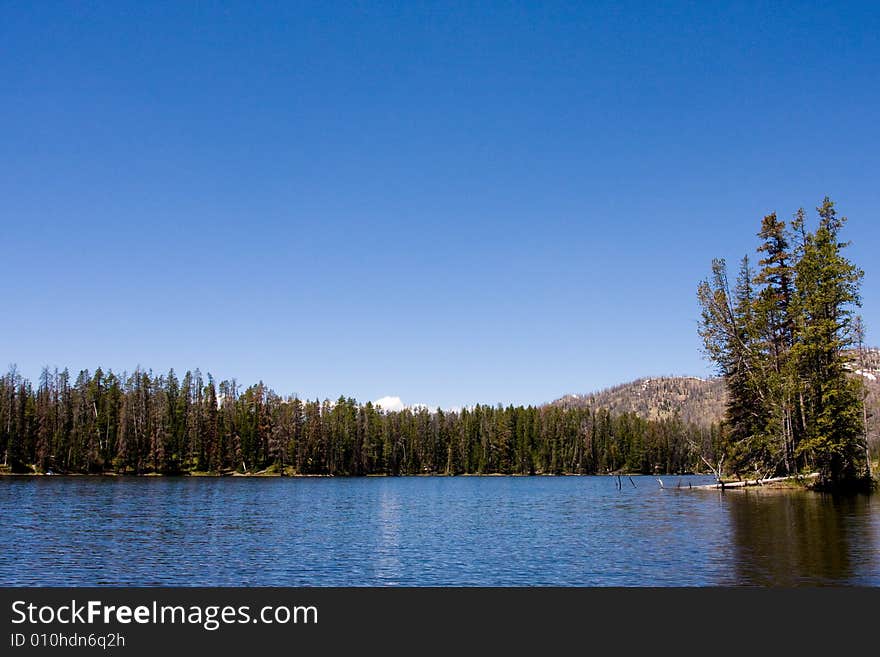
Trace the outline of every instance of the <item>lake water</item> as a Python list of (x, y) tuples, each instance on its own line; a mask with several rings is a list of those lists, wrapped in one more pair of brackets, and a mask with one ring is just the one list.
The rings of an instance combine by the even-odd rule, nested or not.
[(272, 585), (285, 586), (410, 585), (582, 585), (595, 586), (880, 584), (880, 496), (841, 498), (790, 491), (692, 491), (686, 486), (711, 481), (704, 477), (664, 477), (665, 490), (651, 477), (624, 478), (621, 491), (612, 477), (435, 477), (343, 479), (218, 478), (4, 477), (0, 479), (0, 585)]

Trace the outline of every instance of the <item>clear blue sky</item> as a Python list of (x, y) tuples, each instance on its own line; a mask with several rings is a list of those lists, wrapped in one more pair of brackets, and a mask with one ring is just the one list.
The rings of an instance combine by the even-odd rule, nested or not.
[(880, 226), (880, 14), (873, 3), (622, 3), (287, 3), (158, 3), (112, 2), (0, 4), (0, 359), (35, 379), (41, 367), (195, 369), (248, 383), (261, 379), (281, 393), (334, 398), (342, 393), (366, 400), (388, 395), (444, 407), (481, 402), (537, 403), (647, 375), (709, 373), (699, 351), (695, 289), (715, 255), (734, 261), (754, 248), (760, 217), (773, 210), (788, 218), (801, 204), (811, 209), (828, 193), (849, 218), (850, 256), (866, 270), (863, 313), (874, 343), (880, 330)]

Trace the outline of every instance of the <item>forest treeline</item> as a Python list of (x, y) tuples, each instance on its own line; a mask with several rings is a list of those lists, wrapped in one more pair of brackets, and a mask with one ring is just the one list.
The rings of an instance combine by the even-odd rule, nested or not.
[(822, 485), (834, 488), (871, 480), (868, 433), (867, 391), (860, 377), (851, 375), (857, 368), (856, 354), (866, 359), (864, 327), (855, 310), (860, 304), (860, 286), (864, 273), (843, 254), (848, 244), (840, 236), (847, 219), (838, 215), (832, 201), (826, 197), (818, 208), (818, 224), (814, 231), (808, 230), (805, 210), (799, 209), (788, 224), (773, 213), (762, 218), (757, 269), (747, 257), (742, 260), (734, 287), (729, 284), (725, 261), (714, 260), (711, 277), (698, 286), (698, 296), (702, 309), (700, 332), (708, 356), (716, 363), (727, 390), (722, 456), (728, 457), (725, 464), (719, 459), (717, 469), (765, 476), (818, 470)]
[(453, 412), (423, 408), (394, 411), (342, 397), (333, 402), (279, 396), (261, 382), (243, 390), (233, 379), (217, 383), (197, 370), (178, 378), (173, 370), (163, 376), (139, 369), (129, 374), (81, 371), (73, 381), (68, 371), (44, 371), (35, 386), (13, 368), (0, 379), (0, 450), (6, 470), (22, 472), (166, 474), (271, 472), (306, 475), (525, 474), (590, 474), (614, 472), (677, 473), (703, 468), (702, 458), (713, 456), (720, 441), (720, 430), (684, 423), (677, 417), (651, 422), (632, 413), (613, 414), (604, 409), (478, 405)]
[[(710, 424), (680, 411), (695, 387), (671, 380), (642, 380), (641, 406), (626, 398), (627, 387), (589, 398), (572, 396), (546, 406), (476, 406), (452, 412), (422, 408), (392, 411), (344, 397), (331, 401), (282, 397), (261, 383), (243, 389), (233, 380), (218, 382), (196, 370), (179, 377), (173, 371), (160, 375), (138, 368), (132, 373), (80, 371), (73, 381), (70, 372), (44, 369), (36, 385), (22, 377), (14, 367), (0, 379), (0, 452), (3, 471), (163, 474), (272, 472), (307, 475), (523, 474), (678, 473), (713, 468), (718, 477), (731, 474), (753, 478), (818, 471), (821, 483), (832, 488), (870, 480), (870, 390), (861, 382), (880, 356), (865, 347), (865, 330), (857, 314), (863, 272), (845, 257), (841, 232), (846, 222), (827, 197), (818, 208), (818, 226), (810, 232), (803, 209), (787, 224), (774, 213), (763, 218), (756, 267), (745, 257), (732, 287), (724, 260), (713, 260), (711, 276), (697, 287), (702, 311), (699, 333), (725, 385), (724, 421)], [(698, 415), (717, 408), (717, 394), (704, 397)], [(662, 407), (652, 408), (648, 401), (657, 389), (667, 398)]]

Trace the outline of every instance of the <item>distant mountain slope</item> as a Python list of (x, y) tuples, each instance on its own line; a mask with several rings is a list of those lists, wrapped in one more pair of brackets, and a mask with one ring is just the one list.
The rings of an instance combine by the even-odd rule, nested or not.
[(552, 405), (567, 407), (589, 406), (596, 408), (604, 408), (617, 413), (632, 412), (649, 419), (665, 419), (673, 417), (677, 412), (686, 423), (705, 424), (719, 421), (723, 418), (726, 397), (723, 381), (717, 378), (705, 379), (694, 377), (660, 377), (656, 378), (643, 378), (594, 393), (582, 395), (571, 394), (554, 401)]
[[(590, 394), (571, 394), (554, 401), (551, 405), (566, 407), (583, 407), (604, 408), (617, 413), (632, 412), (649, 419), (663, 419), (673, 417), (677, 411), (683, 421), (706, 425), (720, 421), (724, 415), (726, 397), (723, 381), (719, 378), (702, 379), (695, 377), (657, 377), (639, 379)], [(880, 349), (867, 349), (860, 352), (853, 352), (853, 361), (850, 367), (854, 374), (860, 376), (866, 387), (867, 396), (866, 400), (869, 434), (872, 444), (880, 443)]]
[(858, 351), (853, 354), (854, 359), (851, 368), (857, 375), (861, 376), (866, 388), (867, 395), (866, 404), (869, 444), (875, 449), (880, 443), (880, 349), (872, 348)]

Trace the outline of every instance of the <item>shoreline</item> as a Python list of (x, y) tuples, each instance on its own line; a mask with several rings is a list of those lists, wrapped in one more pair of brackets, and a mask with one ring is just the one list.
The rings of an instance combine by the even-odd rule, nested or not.
[(688, 490), (719, 490), (723, 491), (732, 490), (764, 489), (785, 490), (812, 490), (810, 482), (819, 479), (819, 473), (815, 472), (804, 475), (764, 478), (766, 479), (749, 479), (733, 481), (723, 481), (706, 485), (690, 486)]
[(515, 477), (519, 478), (542, 477), (606, 477), (611, 478), (640, 477), (645, 478), (699, 476), (712, 476), (708, 473), (664, 474), (659, 475), (639, 473), (604, 474), (600, 473), (587, 474), (575, 473), (536, 473), (532, 474), (510, 473), (472, 473), (450, 474), (445, 473), (391, 474), (372, 473), (365, 475), (345, 475), (289, 473), (281, 474), (277, 472), (235, 473), (200, 472), (174, 473), (145, 473), (141, 474), (110, 472), (88, 473), (74, 473), (6, 472), (0, 471), (0, 477), (40, 478), (47, 477), (74, 478), (82, 477), (135, 478), (305, 478), (339, 478), (344, 479), (436, 477), (451, 478), (484, 477)]
[[(818, 487), (819, 473), (815, 472), (803, 475), (726, 481), (703, 484), (681, 483), (681, 477), (712, 477), (711, 473), (654, 474), (632, 473), (581, 474), (577, 473), (537, 473), (531, 474), (509, 473), (468, 473), (456, 474), (434, 473), (345, 475), (286, 473), (260, 471), (253, 473), (226, 472), (220, 473), (199, 471), (173, 474), (148, 472), (143, 474), (110, 472), (92, 473), (68, 473), (12, 472), (0, 470), (0, 478), (88, 478), (133, 479), (167, 478), (171, 479), (200, 478), (213, 479), (230, 478), (245, 479), (249, 478), (272, 479), (357, 479), (380, 478), (481, 478), (504, 477), (512, 478), (563, 477), (604, 477), (618, 480), (618, 489), (636, 487), (634, 482), (620, 481), (635, 477), (642, 481), (649, 479), (663, 491), (788, 491), (829, 492)], [(876, 478), (869, 488), (876, 491), (877, 483)]]

